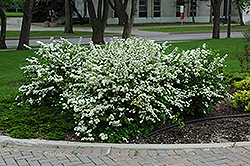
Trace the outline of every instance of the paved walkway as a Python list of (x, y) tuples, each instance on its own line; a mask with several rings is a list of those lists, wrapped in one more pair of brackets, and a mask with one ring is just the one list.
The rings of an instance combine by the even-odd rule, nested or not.
[(167, 166), (191, 166), (195, 165), (199, 166), (208, 165), (233, 166), (239, 165), (246, 166), (250, 166), (250, 147), (224, 148), (200, 149), (156, 149), (148, 150), (144, 149), (138, 150), (130, 149), (108, 148), (102, 147), (97, 148), (92, 147), (74, 148), (52, 148), (36, 147), (14, 146), (8, 146), (0, 149), (0, 165), (22, 166), (26, 165), (35, 166), (48, 166), (53, 165), (70, 166), (77, 165), (81, 166), (86, 165), (118, 165), (125, 166), (129, 165), (134, 166), (169, 165)]
[(214, 165), (227, 166), (250, 166), (250, 142), (211, 144), (170, 144), (166, 145), (152, 144), (149, 145), (145, 144), (116, 144), (94, 143), (71, 142), (61, 141), (52, 141), (33, 139), (15, 139), (4, 136), (0, 136), (0, 142), (1, 146), (0, 153), (0, 166), (6, 165), (17, 166), (48, 166), (52, 165), (55, 166), (62, 165), (60, 166), (87, 165), (107, 165), (111, 166), (119, 165), (124, 166), (128, 165), (137, 166), (161, 166), (165, 165), (170, 166), (189, 166), (193, 165), (202, 166), (210, 166)]

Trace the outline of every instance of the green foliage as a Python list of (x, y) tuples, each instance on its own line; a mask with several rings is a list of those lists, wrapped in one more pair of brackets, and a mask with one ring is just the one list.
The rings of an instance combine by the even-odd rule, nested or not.
[(225, 76), (225, 80), (224, 78), (226, 84), (229, 85), (231, 85), (236, 82), (246, 79), (246, 77), (250, 77), (250, 73), (237, 73), (229, 74), (227, 73), (223, 76)]
[(248, 0), (233, 0), (232, 3), (235, 8), (238, 8), (243, 11), (247, 13), (249, 13), (250, 3), (250, 1)]
[(14, 7), (12, 6), (17, 7), (23, 7), (24, 3), (24, 0), (1, 0), (0, 3), (0, 7), (11, 7), (9, 6)]
[(8, 6), (12, 4), (13, 2), (13, 0), (1, 0), (0, 2), (0, 6), (4, 7), (2, 6)]
[(236, 91), (233, 95), (234, 99), (232, 100), (231, 101), (232, 105), (237, 108), (242, 108), (246, 111), (250, 111), (250, 77), (247, 77), (247, 78), (241, 81), (237, 82), (236, 81), (233, 85)]
[(246, 90), (249, 91), (250, 89), (250, 77), (245, 78), (244, 80), (237, 82), (236, 82), (233, 84), (235, 89), (235, 90), (239, 91), (238, 90), (242, 91)]

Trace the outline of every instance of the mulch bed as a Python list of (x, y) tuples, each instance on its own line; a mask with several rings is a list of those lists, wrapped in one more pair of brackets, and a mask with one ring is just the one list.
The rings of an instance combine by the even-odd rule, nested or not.
[[(215, 120), (208, 120), (185, 125), (182, 127), (177, 127), (168, 129), (157, 133), (149, 137), (136, 142), (140, 144), (179, 144), (212, 143), (216, 143), (237, 142), (250, 141), (250, 116), (246, 117), (228, 118), (217, 119)], [(209, 117), (229, 115), (244, 114), (249, 114), (250, 112), (246, 112), (242, 109), (233, 107), (230, 102), (223, 102), (215, 106), (215, 110), (207, 113), (204, 117)]]

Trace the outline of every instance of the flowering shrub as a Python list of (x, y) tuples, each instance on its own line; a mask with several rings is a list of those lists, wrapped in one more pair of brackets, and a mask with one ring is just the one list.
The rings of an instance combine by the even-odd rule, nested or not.
[(68, 89), (70, 85), (80, 81), (74, 76), (82, 62), (84, 57), (84, 53), (86, 48), (80, 46), (80, 44), (73, 44), (64, 39), (60, 41), (53, 40), (53, 42), (49, 44), (45, 44), (41, 42), (37, 42), (42, 46), (36, 53), (37, 57), (27, 58), (26, 61), (30, 64), (21, 68), (26, 78), (26, 85), (22, 85), (18, 90), (24, 95), (21, 95), (22, 103), (27, 103), (34, 106), (60, 106), (64, 102), (66, 102), (61, 96), (62, 93)]
[(73, 44), (64, 39), (60, 41), (55, 41), (51, 44), (41, 44), (41, 48), (35, 53), (41, 57), (41, 59), (37, 58), (28, 59), (29, 65), (22, 68), (29, 79), (28, 84), (20, 86), (21, 96), (24, 102), (38, 105), (43, 104), (62, 107), (66, 111), (73, 111), (76, 123), (75, 131), (78, 136), (85, 140), (91, 141), (124, 142), (137, 138), (148, 133), (154, 126), (166, 121), (173, 122), (179, 121), (185, 116), (189, 114), (195, 115), (200, 112), (205, 113), (212, 108), (212, 105), (225, 97), (226, 92), (225, 87), (222, 83), (223, 77), (222, 71), (224, 58), (219, 57), (216, 53), (206, 48), (205, 43), (203, 46), (193, 50), (182, 51), (176, 48), (172, 51), (169, 50), (167, 43), (158, 44), (151, 40), (144, 40), (136, 38), (122, 39), (114, 38), (103, 46), (95, 45), (91, 42), (89, 47), (80, 46), (79, 44)]

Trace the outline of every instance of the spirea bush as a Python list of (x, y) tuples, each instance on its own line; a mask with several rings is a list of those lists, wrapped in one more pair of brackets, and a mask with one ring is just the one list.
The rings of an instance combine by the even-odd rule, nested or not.
[(73, 44), (69, 42), (65, 39), (61, 39), (60, 41), (55, 40), (54, 41), (52, 37), (53, 42), (49, 44), (45, 44), (38, 41), (41, 47), (38, 51), (34, 53), (38, 56), (30, 58), (27, 58), (28, 65), (21, 68), (22, 69), (26, 79), (26, 84), (22, 85), (19, 90), (22, 94), (21, 96), (17, 96), (22, 100), (21, 104), (29, 104), (33, 106), (61, 106), (65, 101), (61, 95), (69, 88), (69, 86), (75, 83), (80, 82), (77, 74), (79, 66), (81, 66), (85, 58), (84, 53), (90, 50), (79, 45), (81, 44)]
[(201, 47), (191, 50), (183, 51), (176, 48), (170, 52), (168, 43), (158, 44), (151, 40), (136, 38), (122, 39), (114, 38), (109, 42), (102, 46), (94, 45), (91, 41), (89, 46), (82, 46), (79, 44), (73, 44), (64, 39), (47, 44), (40, 43), (42, 47), (35, 53), (41, 58), (34, 58), (28, 59), (29, 65), (22, 68), (29, 81), (26, 85), (22, 85), (19, 89), (22, 93), (21, 97), (24, 103), (28, 103), (32, 105), (44, 105), (59, 106), (65, 111), (70, 111), (74, 114), (76, 125), (75, 130), (77, 135), (86, 141), (126, 142), (132, 139), (138, 138), (152, 130), (154, 126), (167, 122), (180, 122), (187, 114), (195, 115), (201, 112), (204, 113), (212, 108), (212, 105), (225, 97), (226, 93), (225, 85), (223, 85), (223, 73), (222, 73), (224, 57), (220, 57), (217, 53), (206, 48), (205, 44)]

